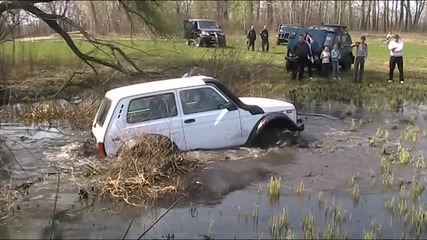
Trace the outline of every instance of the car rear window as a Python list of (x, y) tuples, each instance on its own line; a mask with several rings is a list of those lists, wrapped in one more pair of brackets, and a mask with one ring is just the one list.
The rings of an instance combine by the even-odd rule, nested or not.
[(101, 103), (98, 113), (98, 114), (96, 122), (99, 126), (103, 127), (104, 124), (108, 113), (111, 106), (111, 100), (107, 98), (104, 98)]

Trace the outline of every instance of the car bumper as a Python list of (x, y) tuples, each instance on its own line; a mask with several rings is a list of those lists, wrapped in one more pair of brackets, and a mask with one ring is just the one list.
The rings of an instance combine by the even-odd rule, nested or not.
[[(217, 42), (217, 40), (215, 36), (203, 36), (201, 39), (203, 42), (212, 44), (216, 44)], [(226, 40), (225, 36), (218, 36), (218, 43), (224, 43)]]
[(305, 126), (301, 118), (297, 119), (297, 125), (296, 123), (298, 131), (300, 132), (305, 130)]

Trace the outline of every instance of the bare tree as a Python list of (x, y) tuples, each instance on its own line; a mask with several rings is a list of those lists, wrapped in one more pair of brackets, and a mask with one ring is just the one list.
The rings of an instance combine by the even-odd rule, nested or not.
[[(6, 14), (10, 16), (13, 11), (22, 10), (31, 14), (41, 20), (62, 37), (73, 52), (78, 57), (87, 64), (97, 73), (97, 71), (93, 64), (94, 63), (109, 67), (118, 71), (129, 74), (145, 74), (135, 63), (130, 57), (126, 55), (120, 47), (113, 43), (100, 40), (91, 35), (82, 27), (65, 14), (59, 15), (55, 4), (60, 1), (50, 0), (16, 1), (4, 1), (0, 3), (0, 15)], [(162, 25), (163, 21), (158, 12), (158, 3), (154, 1), (129, 1), (119, 0), (118, 2), (125, 11), (130, 22), (132, 24), (135, 18), (145, 24), (152, 31), (161, 30), (165, 32), (166, 28)], [(112, 54), (113, 58), (110, 60), (103, 59), (83, 52), (77, 47), (73, 40), (67, 32), (64, 26), (68, 26), (78, 30), (85, 38), (89, 42), (96, 48), (105, 47), (109, 48)], [(118, 57), (114, 57), (118, 55), (126, 63), (132, 67), (125, 67)], [(65, 12), (66, 7), (60, 9)]]

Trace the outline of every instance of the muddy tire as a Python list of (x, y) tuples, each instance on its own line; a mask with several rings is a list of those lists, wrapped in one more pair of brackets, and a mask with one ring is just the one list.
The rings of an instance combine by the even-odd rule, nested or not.
[(260, 147), (261, 148), (265, 148), (276, 147), (279, 145), (280, 137), (281, 132), (285, 129), (275, 128), (265, 128), (267, 129), (263, 129), (256, 141), (256, 145)]

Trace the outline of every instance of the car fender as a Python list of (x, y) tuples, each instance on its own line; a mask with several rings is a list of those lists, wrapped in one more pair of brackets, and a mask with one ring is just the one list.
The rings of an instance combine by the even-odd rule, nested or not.
[(260, 119), (255, 125), (252, 129), (250, 134), (246, 142), (246, 145), (251, 145), (255, 142), (256, 138), (260, 135), (263, 130), (270, 122), (274, 121), (279, 120), (283, 122), (283, 125), (287, 130), (295, 132), (299, 132), (304, 130), (304, 125), (299, 126), (293, 121), (285, 114), (276, 112), (272, 113), (267, 114)]

